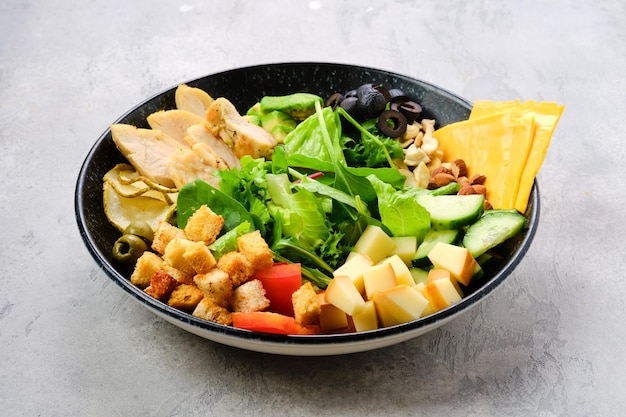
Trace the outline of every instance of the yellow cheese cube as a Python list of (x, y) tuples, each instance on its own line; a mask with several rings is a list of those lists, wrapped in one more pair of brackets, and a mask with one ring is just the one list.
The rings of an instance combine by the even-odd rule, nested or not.
[(408, 267), (404, 262), (399, 255), (396, 254), (384, 259), (381, 263), (389, 263), (392, 267), (396, 278), (397, 284), (404, 284), (412, 286), (415, 282)]
[(370, 299), (374, 293), (397, 285), (396, 277), (391, 264), (389, 263), (383, 263), (374, 265), (366, 269), (363, 273), (363, 277), (366, 299)]
[(428, 296), (426, 292), (426, 284), (425, 282), (421, 282), (417, 284), (413, 287), (413, 288), (421, 294), (428, 300), (428, 304), (427, 305), (422, 312), (421, 317), (425, 317), (429, 315), (433, 314), (437, 311), (432, 304), (428, 298)]
[(426, 284), (425, 289), (424, 288), (426, 296), (433, 307), (437, 311), (448, 307), (461, 300), (461, 298), (456, 289), (451, 279), (439, 279)]
[(345, 263), (334, 271), (333, 276), (337, 276), (344, 275), (350, 277), (361, 294), (364, 294), (363, 271), (373, 265), (372, 260), (366, 255), (356, 252), (351, 252), (348, 257)]
[(332, 279), (326, 289), (325, 296), (326, 302), (330, 303), (346, 313), (346, 314), (353, 315), (363, 309), (365, 305), (365, 301), (359, 292), (351, 279), (347, 276), (337, 276)]
[(467, 248), (441, 242), (437, 242), (428, 254), (428, 257), (435, 268), (448, 270), (453, 278), (460, 283), (466, 286), (469, 284), (476, 270), (476, 262)]
[(383, 318), (383, 325), (387, 322), (398, 323), (405, 323), (419, 318), (430, 301), (412, 287), (407, 285), (402, 284), (394, 287), (390, 288), (374, 293), (372, 299), (376, 305), (377, 310)]
[(352, 318), (355, 329), (358, 332), (371, 330), (375, 330), (379, 327), (378, 322), (378, 318), (375, 305), (371, 299), (365, 302), (365, 307), (359, 312), (353, 315)]
[(344, 328), (348, 326), (348, 319), (346, 313), (333, 305), (327, 302), (325, 298), (325, 294), (323, 292), (318, 294), (318, 299), (320, 303), (321, 310), (320, 311), (319, 320), (320, 328), (326, 331)]
[(391, 237), (384, 232), (380, 227), (373, 225), (368, 225), (354, 246), (352, 251), (367, 255), (375, 265), (393, 252), (396, 244)]

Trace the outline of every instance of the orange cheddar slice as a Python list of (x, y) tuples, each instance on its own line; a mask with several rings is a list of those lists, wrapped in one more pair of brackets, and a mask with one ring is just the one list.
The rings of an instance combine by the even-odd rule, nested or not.
[(445, 160), (463, 159), (468, 167), (468, 175), (481, 174), (486, 175), (487, 199), (494, 208), (507, 209), (515, 208), (522, 213), (526, 211), (534, 180), (545, 158), (554, 131), (564, 109), (563, 105), (551, 102), (519, 101), (521, 100), (501, 102), (481, 101), (475, 102), (468, 120), (451, 124), (435, 131), (434, 136), (439, 140), (439, 149), (443, 151)]
[(532, 114), (535, 124), (535, 133), (526, 164), (523, 170), (515, 204), (515, 208), (523, 214), (526, 210), (528, 202), (534, 181), (545, 158), (552, 136), (557, 125), (564, 110), (564, 106), (553, 102), (545, 102), (527, 101), (523, 102), (517, 101), (500, 102), (480, 101), (475, 102), (469, 119), (481, 117), (491, 114), (515, 109), (519, 109), (527, 114)]
[(495, 209), (510, 209), (515, 207), (518, 192), (522, 179), (522, 174), (531, 149), (535, 132), (534, 116), (516, 109), (510, 111), (499, 112), (474, 118), (448, 125), (434, 132), (434, 136), (439, 142), (439, 149), (443, 152), (445, 160), (452, 161), (459, 158), (464, 160), (468, 167), (468, 177), (477, 174), (482, 174), (486, 176), (487, 199)]

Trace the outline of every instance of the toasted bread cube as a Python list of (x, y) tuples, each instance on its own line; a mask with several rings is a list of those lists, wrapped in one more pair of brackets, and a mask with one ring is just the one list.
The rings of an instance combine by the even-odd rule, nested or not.
[(150, 284), (144, 291), (149, 295), (153, 297), (162, 301), (166, 300), (177, 286), (179, 285), (179, 282), (175, 280), (172, 276), (161, 270), (156, 271), (151, 279)]
[(194, 284), (193, 279), (195, 274), (191, 274), (180, 270), (164, 263), (163, 270), (168, 274), (178, 281), (179, 283), (184, 284)]
[(273, 263), (273, 254), (267, 243), (261, 235), (259, 230), (245, 234), (238, 238), (238, 250), (247, 257), (254, 267), (255, 271), (269, 268)]
[(143, 289), (150, 285), (150, 281), (156, 271), (163, 270), (164, 264), (163, 260), (157, 255), (146, 250), (138, 259), (135, 265), (133, 272), (130, 277), (131, 283)]
[(314, 323), (318, 320), (321, 312), (321, 305), (318, 297), (311, 283), (310, 282), (306, 282), (297, 290), (292, 295), (292, 301), (294, 309), (294, 316), (297, 323), (304, 326)]
[(266, 293), (260, 280), (252, 280), (244, 283), (235, 289), (231, 298), (231, 304), (233, 311), (242, 312), (252, 312), (265, 310), (270, 304), (270, 300), (265, 295)]
[(229, 275), (225, 272), (217, 268), (216, 268), (205, 274), (197, 274), (193, 280), (198, 287), (204, 292), (206, 298), (224, 307), (228, 307), (229, 300), (232, 296), (233, 292), (233, 285)]
[(184, 253), (193, 242), (190, 240), (182, 238), (174, 238), (167, 245), (163, 254), (163, 259), (167, 265), (171, 266), (184, 272), (184, 273), (194, 275), (196, 271), (190, 263), (184, 258)]
[(192, 216), (190, 216), (184, 229), (185, 233), (190, 240), (195, 241), (203, 241), (207, 246), (214, 242), (221, 231), (224, 224), (224, 220), (222, 216), (215, 213), (206, 205), (202, 205), (199, 209), (196, 210)]
[(183, 257), (187, 263), (192, 266), (196, 273), (207, 273), (216, 265), (216, 261), (210, 249), (202, 242), (192, 242), (185, 250)]
[(227, 273), (230, 277), (234, 286), (239, 286), (248, 280), (254, 272), (254, 266), (246, 256), (242, 253), (233, 251), (234, 252), (229, 252), (220, 257), (217, 263), (217, 268)]
[(205, 297), (198, 304), (192, 313), (193, 316), (206, 320), (217, 323), (227, 325), (232, 325), (232, 317), (230, 311), (222, 306), (216, 303), (210, 299)]
[(204, 292), (194, 285), (185, 284), (181, 284), (174, 289), (168, 300), (168, 305), (177, 309), (189, 312), (194, 310), (199, 303), (204, 297)]
[(185, 232), (166, 221), (160, 221), (157, 225), (154, 235), (153, 241), (150, 247), (159, 254), (163, 255), (164, 252), (167, 245), (172, 239), (177, 238), (186, 238)]

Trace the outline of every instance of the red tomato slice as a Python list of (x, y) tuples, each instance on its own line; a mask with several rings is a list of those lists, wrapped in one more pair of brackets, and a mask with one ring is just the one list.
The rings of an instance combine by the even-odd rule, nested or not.
[(263, 311), (265, 312), (232, 312), (233, 327), (259, 332), (288, 335), (305, 335), (318, 334), (319, 330), (318, 326), (302, 326), (295, 322), (294, 318), (282, 314)]
[(258, 279), (262, 284), (266, 292), (266, 296), (270, 301), (269, 311), (270, 311), (290, 316), (294, 315), (292, 300), (292, 293), (299, 289), (302, 284), (301, 265), (298, 263), (277, 263), (268, 268), (255, 272), (251, 279)]

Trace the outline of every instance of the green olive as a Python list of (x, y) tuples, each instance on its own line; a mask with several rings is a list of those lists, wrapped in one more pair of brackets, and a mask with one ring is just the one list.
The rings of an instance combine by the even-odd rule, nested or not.
[(146, 242), (139, 236), (131, 234), (123, 234), (115, 243), (112, 250), (113, 257), (120, 262), (129, 265), (133, 265), (137, 260), (148, 248)]
[(123, 234), (126, 235), (126, 234), (135, 235), (145, 239), (149, 242), (152, 242), (154, 237), (154, 232), (149, 224), (145, 222), (141, 221), (132, 222), (124, 229)]

